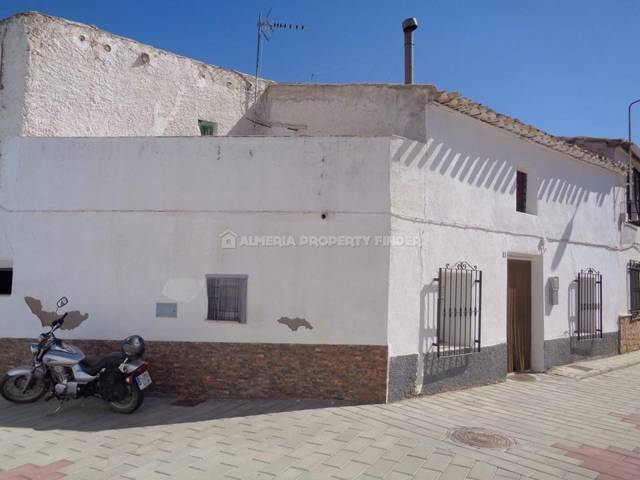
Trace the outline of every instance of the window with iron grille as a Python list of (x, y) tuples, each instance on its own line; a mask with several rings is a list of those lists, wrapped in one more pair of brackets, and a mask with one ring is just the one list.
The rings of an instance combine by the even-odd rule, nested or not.
[(597, 271), (591, 268), (587, 268), (579, 272), (577, 282), (577, 316), (576, 335), (578, 340), (602, 338), (602, 313), (603, 309), (602, 300), (602, 275)]
[(200, 129), (201, 136), (216, 136), (218, 132), (218, 122), (213, 122), (202, 120), (198, 120), (199, 129)]
[(437, 338), (433, 345), (436, 347), (438, 356), (452, 356), (469, 354), (480, 351), (482, 298), (482, 271), (466, 262), (459, 262), (452, 266), (448, 264), (439, 270), (437, 279), (438, 285), (437, 320)]
[(206, 275), (208, 304), (207, 320), (224, 321), (232, 321), (243, 323), (246, 321), (246, 309), (247, 275)]
[(516, 180), (516, 211), (527, 213), (527, 180), (528, 176), (527, 173), (521, 171), (517, 171)]
[(630, 296), (629, 301), (629, 308), (630, 312), (640, 312), (640, 262), (632, 261), (628, 264), (629, 276), (629, 292)]
[(632, 175), (629, 179), (629, 173), (627, 173), (628, 180), (626, 190), (628, 221), (636, 225), (640, 225), (640, 172), (637, 168), (632, 168)]

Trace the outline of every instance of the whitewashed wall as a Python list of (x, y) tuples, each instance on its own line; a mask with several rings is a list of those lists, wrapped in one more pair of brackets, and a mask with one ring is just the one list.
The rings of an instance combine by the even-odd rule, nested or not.
[(22, 125), (25, 83), (27, 64), (27, 38), (22, 34), (24, 27), (21, 18), (13, 18), (0, 22), (0, 142), (5, 138), (18, 135)]
[[(230, 70), (209, 65), (124, 38), (89, 26), (35, 13), (27, 13), (5, 19), (4, 24), (9, 28), (5, 41), (13, 56), (5, 58), (4, 65), (13, 81), (18, 81), (25, 86), (25, 95), (6, 95), (6, 102), (10, 104), (9, 113), (13, 122), (18, 121), (20, 126), (18, 133), (27, 136), (199, 136), (198, 119), (218, 122), (221, 135), (241, 126), (245, 115), (251, 108), (255, 94), (253, 77)], [(149, 62), (144, 64), (142, 54), (148, 54)], [(260, 82), (259, 90), (263, 90), (265, 83)]]
[(237, 133), (272, 135), (349, 135), (360, 136), (383, 135), (400, 135), (411, 139), (424, 140), (425, 132), (425, 113), (424, 106), (433, 90), (430, 85), (392, 85), (386, 84), (328, 85), (274, 84), (268, 88), (256, 107), (255, 115), (260, 121), (262, 126), (257, 129), (239, 129)]
[[(90, 318), (65, 336), (73, 338), (119, 338), (135, 332), (149, 339), (251, 342), (283, 342), (387, 345), (386, 328), (389, 248), (375, 246), (355, 248), (276, 247), (221, 249), (219, 235), (228, 228), (241, 235), (384, 235), (389, 229), (389, 139), (323, 138), (179, 138), (13, 139), (4, 145), (0, 167), (0, 258), (14, 262), (14, 291), (11, 297), (0, 297), (1, 324), (5, 337), (33, 337), (41, 330), (37, 320), (28, 310), (22, 298), (27, 295), (39, 298), (49, 310), (59, 295), (69, 296), (70, 308), (90, 313)], [(213, 273), (249, 274), (247, 324), (206, 321), (205, 275)], [(178, 319), (155, 318), (155, 302), (178, 302)], [(281, 317), (304, 318), (314, 327), (293, 332), (276, 320)]]
[[(392, 144), (391, 202), (393, 234), (418, 235), (422, 238), (422, 248), (391, 250), (389, 316), (389, 343), (392, 356), (430, 351), (435, 333), (435, 301), (438, 284), (433, 281), (439, 267), (463, 259), (483, 270), (483, 298), (482, 343), (487, 346), (506, 342), (506, 302), (507, 256), (526, 256), (533, 261), (533, 342), (569, 336), (574, 315), (569, 298), (572, 282), (581, 268), (594, 267), (602, 272), (604, 291), (604, 332), (617, 331), (617, 315), (626, 309), (625, 269), (618, 252), (620, 241), (619, 222), (624, 200), (623, 178), (618, 174), (584, 163), (437, 105), (429, 104), (427, 108), (426, 143), (397, 138)], [(528, 172), (530, 193), (529, 204), (534, 203), (535, 215), (515, 212), (515, 174), (518, 169)], [(546, 300), (548, 276), (560, 276), (560, 305), (550, 306)], [(534, 364), (541, 365), (541, 352), (533, 348)]]
[[(576, 315), (572, 308), (573, 282), (580, 268), (593, 267), (602, 272), (605, 298), (604, 332), (617, 331), (617, 315), (627, 309), (626, 257), (638, 254), (638, 244), (631, 240), (621, 247), (621, 216), (624, 206), (623, 178), (616, 173), (588, 164), (429, 101), (431, 86), (337, 85), (279, 85), (269, 87), (255, 113), (268, 126), (262, 129), (261, 134), (313, 135), (346, 133), (358, 135), (397, 134), (407, 138), (393, 141), (391, 172), (392, 234), (405, 239), (419, 238), (422, 248), (392, 248), (390, 265), (389, 336), (390, 354), (399, 355), (430, 351), (435, 333), (435, 299), (437, 285), (433, 280), (440, 266), (465, 259), (484, 271), (482, 343), (487, 346), (506, 342), (506, 300), (507, 258), (527, 258), (532, 261), (533, 294), (532, 299), (533, 340), (539, 347), (533, 351), (533, 363), (539, 367), (543, 364), (541, 348), (544, 340), (567, 337), (572, 330)], [(518, 169), (528, 172), (529, 182), (528, 202), (532, 215), (515, 212), (515, 176)], [(546, 299), (549, 276), (560, 276), (560, 304), (551, 307)], [(626, 236), (637, 238), (635, 230)]]

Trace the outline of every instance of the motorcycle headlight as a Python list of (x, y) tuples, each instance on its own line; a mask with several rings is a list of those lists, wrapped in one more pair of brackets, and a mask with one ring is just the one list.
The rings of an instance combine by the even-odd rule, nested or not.
[(35, 355), (39, 350), (39, 344), (37, 343), (32, 343), (30, 346), (30, 348), (31, 354)]

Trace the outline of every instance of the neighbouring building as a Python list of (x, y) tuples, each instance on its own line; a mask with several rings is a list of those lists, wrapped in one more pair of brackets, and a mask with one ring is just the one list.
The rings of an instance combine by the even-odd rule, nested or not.
[(234, 397), (323, 397), (382, 403), (418, 394), (504, 380), (509, 371), (538, 370), (592, 356), (610, 355), (640, 347), (634, 313), (640, 310), (640, 261), (634, 188), (627, 189), (625, 145), (602, 139), (570, 139), (553, 136), (456, 94), (428, 85), (339, 85), (279, 84), (187, 59), (91, 27), (30, 12), (0, 21), (0, 327), (0, 369), (28, 359), (27, 344), (48, 320), (57, 296), (68, 295), (74, 311), (62, 335), (90, 353), (109, 352), (124, 337), (135, 332), (144, 336), (157, 390), (182, 394)]

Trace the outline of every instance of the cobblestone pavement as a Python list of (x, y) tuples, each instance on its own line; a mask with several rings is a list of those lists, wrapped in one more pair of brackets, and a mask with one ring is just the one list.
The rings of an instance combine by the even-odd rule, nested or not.
[[(474, 480), (499, 479), (640, 480), (640, 365), (581, 380), (549, 375), (516, 376), (501, 384), (419, 398), (387, 405), (332, 405), (322, 402), (217, 400), (190, 407), (174, 406), (168, 398), (149, 398), (139, 413), (129, 416), (113, 414), (97, 401), (68, 403), (59, 414), (46, 416), (55, 409), (54, 403), (19, 406), (0, 402), (0, 480), (37, 479), (185, 479), (383, 479)], [(472, 447), (458, 442), (465, 439), (481, 443), (496, 440), (489, 432), (500, 433), (511, 446), (500, 448)], [(471, 431), (453, 431), (462, 427), (476, 427)]]

